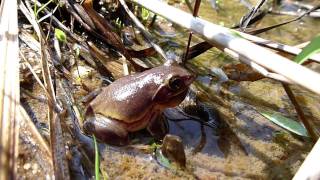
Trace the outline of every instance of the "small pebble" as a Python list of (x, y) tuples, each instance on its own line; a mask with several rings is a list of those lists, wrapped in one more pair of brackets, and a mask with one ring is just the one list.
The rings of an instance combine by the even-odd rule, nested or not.
[(37, 173), (39, 168), (38, 164), (33, 164), (32, 167), (32, 174), (36, 174)]
[(25, 170), (29, 170), (31, 166), (31, 164), (29, 163), (26, 163), (26, 165), (25, 163), (23, 167)]

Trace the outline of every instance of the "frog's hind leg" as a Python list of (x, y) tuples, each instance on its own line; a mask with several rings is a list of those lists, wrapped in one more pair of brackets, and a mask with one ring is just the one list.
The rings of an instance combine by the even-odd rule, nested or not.
[(106, 143), (111, 145), (122, 146), (129, 144), (129, 140), (128, 131), (125, 129), (117, 122), (98, 115), (94, 116), (96, 117), (91, 117), (86, 120), (83, 126), (84, 130), (87, 134), (94, 134), (96, 138)]

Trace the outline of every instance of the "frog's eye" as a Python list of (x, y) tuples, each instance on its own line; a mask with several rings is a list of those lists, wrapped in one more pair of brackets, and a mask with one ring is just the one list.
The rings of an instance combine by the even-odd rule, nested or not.
[(183, 87), (184, 83), (181, 78), (177, 77), (171, 77), (169, 80), (168, 86), (171, 90), (175, 91), (181, 89), (179, 88)]

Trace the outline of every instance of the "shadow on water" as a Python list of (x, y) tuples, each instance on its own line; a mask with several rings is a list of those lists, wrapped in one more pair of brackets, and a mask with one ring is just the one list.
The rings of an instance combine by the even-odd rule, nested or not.
[[(227, 123), (220, 119), (218, 114), (212, 115), (215, 119), (211, 120), (217, 125), (212, 127), (205, 126), (201, 123), (191, 118), (186, 117), (179, 112), (176, 108), (170, 108), (165, 111), (165, 115), (168, 117), (175, 117), (169, 121), (169, 125), (170, 129), (169, 133), (172, 134), (177, 135), (182, 138), (183, 142), (186, 147), (193, 149), (193, 153), (205, 153), (209, 155), (214, 155), (220, 157), (226, 157), (231, 154), (234, 153), (245, 155), (247, 155), (246, 149), (242, 144), (240, 140)], [(178, 122), (176, 119), (185, 119)], [(215, 110), (211, 112), (217, 113)]]

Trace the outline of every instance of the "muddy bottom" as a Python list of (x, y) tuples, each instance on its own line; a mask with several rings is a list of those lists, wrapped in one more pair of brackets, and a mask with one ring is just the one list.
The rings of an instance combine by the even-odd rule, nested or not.
[(162, 166), (154, 159), (153, 155), (130, 150), (127, 151), (122, 149), (115, 150), (106, 148), (103, 152), (103, 160), (101, 166), (111, 179), (212, 179), (219, 178), (226, 179), (230, 178), (243, 179), (291, 179), (303, 161), (311, 147), (311, 143), (307, 140), (303, 140), (288, 133), (270, 122), (262, 116), (256, 113), (253, 107), (242, 102), (233, 102), (233, 109), (238, 111), (234, 113), (234, 118), (227, 121), (234, 121), (232, 130), (222, 117), (219, 129), (214, 129), (210, 127), (204, 127), (202, 130), (200, 123), (192, 120), (187, 120), (179, 122), (169, 121), (170, 129), (170, 134), (174, 134), (181, 137), (186, 148), (187, 161), (186, 170), (181, 170), (169, 169)]

